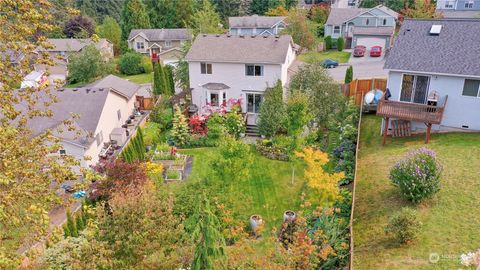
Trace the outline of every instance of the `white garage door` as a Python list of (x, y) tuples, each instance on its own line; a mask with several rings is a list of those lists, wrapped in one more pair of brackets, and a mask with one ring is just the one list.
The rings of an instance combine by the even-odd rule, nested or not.
[(371, 50), (369, 49), (373, 46), (381, 46), (384, 51), (386, 46), (386, 38), (368, 37), (358, 37), (357, 40), (356, 45), (362, 45), (367, 47), (367, 50)]

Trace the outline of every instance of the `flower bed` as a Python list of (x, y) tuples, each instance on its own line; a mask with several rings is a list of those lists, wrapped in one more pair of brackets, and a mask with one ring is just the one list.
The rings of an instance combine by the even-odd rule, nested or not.
[(289, 159), (288, 150), (274, 145), (272, 141), (270, 140), (258, 139), (260, 140), (257, 140), (256, 148), (259, 153), (269, 159), (276, 160), (284, 161), (288, 161)]
[(178, 170), (172, 169), (169, 168), (166, 172), (165, 175), (165, 180), (166, 182), (170, 182), (181, 181), (182, 179), (182, 172)]

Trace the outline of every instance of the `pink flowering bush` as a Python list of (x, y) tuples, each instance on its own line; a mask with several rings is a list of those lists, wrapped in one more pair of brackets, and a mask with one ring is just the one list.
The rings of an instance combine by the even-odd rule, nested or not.
[(405, 157), (394, 165), (390, 172), (390, 178), (394, 185), (399, 187), (403, 196), (407, 199), (415, 203), (432, 196), (440, 190), (440, 179), (442, 171), (442, 166), (438, 160), (434, 151), (426, 148), (421, 148), (419, 149), (410, 151)]

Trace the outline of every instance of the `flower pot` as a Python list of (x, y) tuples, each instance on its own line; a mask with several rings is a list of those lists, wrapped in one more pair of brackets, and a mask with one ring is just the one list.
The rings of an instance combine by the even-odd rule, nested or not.
[(240, 133), (240, 137), (242, 138), (245, 137), (245, 133)]
[(283, 218), (284, 222), (291, 222), (295, 220), (296, 218), (296, 213), (290, 210), (288, 210), (284, 212)]
[(253, 232), (256, 233), (263, 224), (263, 218), (259, 215), (252, 215), (250, 218), (250, 225)]

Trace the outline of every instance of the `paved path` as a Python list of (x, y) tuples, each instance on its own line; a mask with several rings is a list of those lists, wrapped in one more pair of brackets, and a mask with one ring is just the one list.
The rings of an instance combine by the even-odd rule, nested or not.
[(336, 67), (337, 68), (328, 69), (328, 71), (334, 80), (343, 82), (345, 77), (345, 73), (348, 66), (351, 65), (353, 66), (353, 73), (355, 79), (369, 78), (387, 78), (388, 72), (383, 69), (384, 61), (383, 59), (379, 61), (374, 61), (354, 62)]

